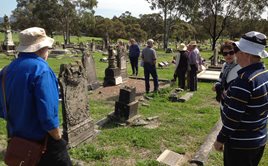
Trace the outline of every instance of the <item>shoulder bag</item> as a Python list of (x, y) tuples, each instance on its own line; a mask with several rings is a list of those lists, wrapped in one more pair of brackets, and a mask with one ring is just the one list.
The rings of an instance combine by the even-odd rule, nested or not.
[[(46, 150), (47, 140), (47, 135), (44, 142), (45, 143), (41, 143), (14, 136), (16, 137), (13, 137), (8, 139), (8, 143), (6, 151), (4, 158), (4, 162), (9, 166), (33, 166), (37, 165), (43, 154), (44, 154)], [(5, 111), (7, 116), (6, 119), (8, 125), (9, 120), (8, 119), (8, 113), (6, 100), (5, 87), (5, 82), (6, 68), (4, 68), (2, 80), (2, 87), (3, 97), (4, 103), (3, 101)], [(9, 133), (8, 136), (9, 138)]]

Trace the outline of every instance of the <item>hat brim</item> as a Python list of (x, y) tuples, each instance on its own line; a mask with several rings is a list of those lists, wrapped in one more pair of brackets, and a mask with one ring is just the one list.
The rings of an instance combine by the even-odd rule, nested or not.
[(239, 49), (240, 50), (243, 52), (253, 55), (258, 56), (262, 58), (264, 58), (268, 57), (268, 53), (264, 50), (265, 48), (266, 47), (260, 44), (249, 41), (242, 38), (238, 41), (234, 42), (234, 43)]
[(20, 45), (18, 46), (16, 50), (19, 52), (35, 52), (41, 49), (42, 48), (47, 47), (52, 48), (53, 42), (54, 44), (54, 39), (51, 38), (47, 36), (44, 40), (38, 43), (31, 45), (26, 46)]
[(186, 51), (187, 49), (186, 45), (185, 47), (181, 48), (178, 48), (179, 51)]

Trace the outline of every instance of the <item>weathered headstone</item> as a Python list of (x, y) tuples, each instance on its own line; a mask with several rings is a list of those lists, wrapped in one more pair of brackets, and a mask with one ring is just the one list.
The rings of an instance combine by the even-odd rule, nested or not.
[(127, 79), (127, 69), (126, 54), (126, 50), (124, 45), (118, 45), (117, 48), (117, 57), (116, 55), (117, 62), (117, 66), (120, 70), (120, 74), (122, 78), (123, 79)]
[(115, 52), (112, 47), (113, 46), (109, 46), (108, 49), (108, 68), (106, 68), (105, 72), (105, 76), (103, 85), (106, 86), (110, 86), (117, 85), (122, 83), (122, 77), (120, 75), (120, 70), (117, 66), (116, 68), (115, 61)]
[(96, 49), (96, 46), (94, 41), (93, 40), (90, 44), (90, 48), (93, 53)]
[(95, 134), (94, 125), (93, 121), (90, 117), (89, 112), (89, 107), (87, 89), (87, 82), (85, 70), (80, 61), (72, 64), (63, 64), (60, 66), (59, 81), (62, 97), (62, 104), (63, 126), (63, 137), (67, 140), (69, 147), (74, 147), (78, 145), (91, 139)]
[(88, 86), (88, 90), (94, 90), (100, 87), (100, 83), (98, 82), (96, 73), (95, 62), (93, 57), (88, 50), (84, 50), (82, 56), (82, 62), (84, 67), (86, 71)]
[(138, 106), (138, 102), (139, 101), (135, 100), (136, 92), (136, 87), (128, 87), (126, 86), (120, 89), (119, 102), (118, 100), (115, 104), (115, 111), (114, 115), (117, 120), (121, 121), (125, 121), (137, 115)]

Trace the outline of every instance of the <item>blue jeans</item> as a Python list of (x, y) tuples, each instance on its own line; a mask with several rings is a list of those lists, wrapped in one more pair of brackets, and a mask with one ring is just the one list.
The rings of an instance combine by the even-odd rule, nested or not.
[(147, 94), (150, 90), (150, 74), (152, 75), (154, 84), (154, 89), (155, 91), (158, 90), (159, 85), (158, 82), (158, 77), (156, 69), (156, 66), (146, 62), (144, 64), (144, 71), (145, 83), (145, 87)]

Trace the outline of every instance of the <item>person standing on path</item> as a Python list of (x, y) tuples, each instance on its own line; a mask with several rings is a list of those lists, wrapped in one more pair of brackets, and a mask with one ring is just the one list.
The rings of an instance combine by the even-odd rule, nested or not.
[(144, 69), (145, 83), (145, 87), (146, 93), (149, 93), (150, 91), (150, 74), (152, 75), (154, 84), (154, 92), (158, 92), (158, 88), (159, 86), (158, 81), (158, 77), (156, 67), (156, 63), (157, 57), (156, 52), (153, 48), (153, 43), (155, 42), (151, 39), (150, 38), (147, 42), (147, 47), (145, 47), (142, 51), (142, 59), (144, 63), (143, 65)]
[(135, 40), (136, 39), (130, 39), (129, 55), (130, 62), (132, 70), (132, 75), (133, 75), (137, 76), (138, 74), (138, 61), (140, 54), (140, 49), (138, 45)]
[(239, 41), (234, 43), (234, 51), (237, 58), (237, 63), (242, 67), (238, 72), (238, 76), (230, 86), (224, 99), (224, 103), (225, 103), (221, 112), (221, 117), (223, 125), (215, 141), (214, 146), (217, 151), (223, 151), (224, 165), (227, 166), (257, 166), (262, 157), (267, 140), (267, 128), (268, 106), (268, 70), (265, 69), (265, 65), (261, 62), (261, 58), (268, 57), (268, 54), (265, 50), (267, 37), (263, 34), (255, 31), (251, 31), (242, 36)]

